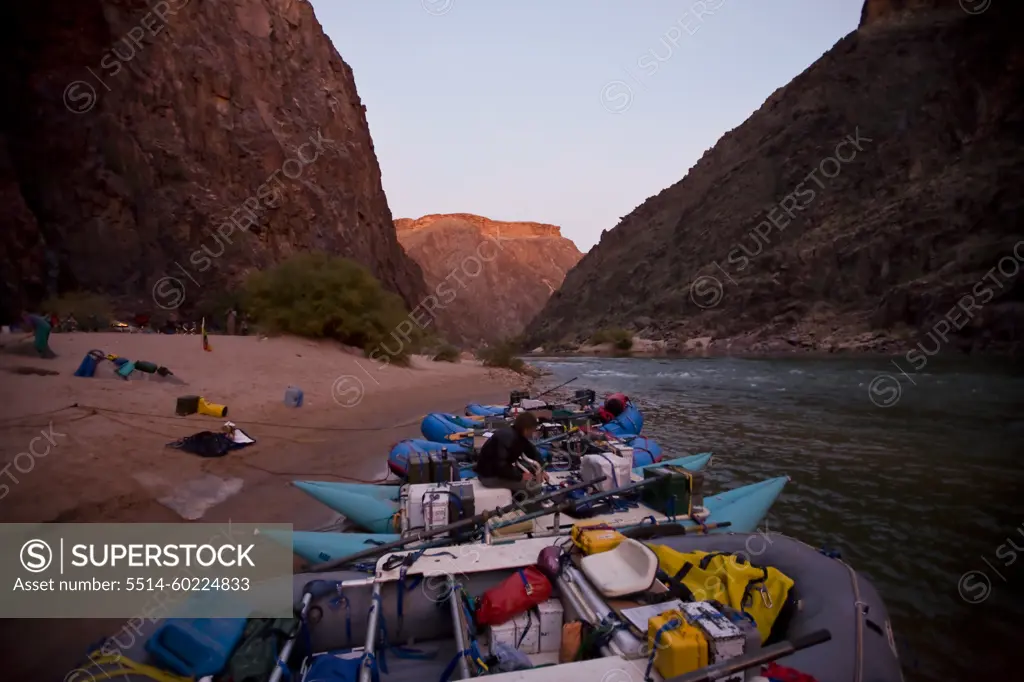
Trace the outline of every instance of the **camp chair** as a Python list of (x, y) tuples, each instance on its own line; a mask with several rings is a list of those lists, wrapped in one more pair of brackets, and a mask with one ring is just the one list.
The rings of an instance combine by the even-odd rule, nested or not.
[(610, 598), (634, 594), (649, 589), (654, 582), (658, 566), (658, 559), (656, 554), (643, 544), (635, 540), (627, 538), (614, 549), (583, 557), (580, 563), (580, 567), (584, 575), (604, 597)]

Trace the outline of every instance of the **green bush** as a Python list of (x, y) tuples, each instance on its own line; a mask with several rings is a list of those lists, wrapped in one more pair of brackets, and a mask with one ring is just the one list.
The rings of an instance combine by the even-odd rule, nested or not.
[(526, 364), (522, 359), (517, 356), (518, 352), (518, 347), (514, 342), (505, 341), (492, 346), (483, 347), (477, 351), (478, 358), (483, 362), (484, 366), (491, 367), (499, 367), (511, 369), (519, 373), (525, 373), (526, 369)]
[(454, 363), (459, 361), (461, 353), (459, 349), (450, 344), (443, 344), (432, 359), (435, 361), (442, 362), (449, 362)]
[(418, 325), (411, 321), (400, 297), (385, 290), (367, 269), (351, 260), (318, 252), (297, 254), (267, 270), (253, 273), (245, 283), (244, 307), (261, 327), (271, 333), (288, 333), (303, 337), (334, 339), (344, 344), (360, 348), (374, 359), (399, 364), (408, 364), (409, 355), (419, 348), (423, 335)]
[(80, 329), (89, 331), (106, 330), (113, 317), (113, 306), (107, 298), (101, 295), (87, 292), (71, 292), (55, 298), (48, 299), (42, 304), (40, 312), (46, 316), (54, 312), (62, 320), (69, 315), (73, 315), (78, 324)]
[(602, 329), (592, 335), (590, 342), (595, 345), (608, 343), (613, 345), (617, 350), (627, 351), (631, 349), (633, 344), (633, 338), (632, 333), (627, 330), (619, 328)]

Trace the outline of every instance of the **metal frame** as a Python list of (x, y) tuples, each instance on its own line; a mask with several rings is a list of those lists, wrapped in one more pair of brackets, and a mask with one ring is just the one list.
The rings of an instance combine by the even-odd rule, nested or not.
[(382, 582), (374, 582), (371, 605), (367, 627), (367, 633), (364, 648), (364, 654), (359, 671), (359, 682), (372, 682), (371, 657), (375, 659), (376, 636), (378, 631), (378, 626), (380, 611), (382, 605), (380, 599)]
[(465, 654), (463, 653), (466, 649), (466, 632), (467, 626), (463, 623), (462, 616), (462, 607), (461, 602), (462, 588), (456, 584), (453, 578), (449, 578), (450, 594), (449, 599), (456, 643), (459, 654), (459, 669), (460, 679), (470, 679), (472, 675)]

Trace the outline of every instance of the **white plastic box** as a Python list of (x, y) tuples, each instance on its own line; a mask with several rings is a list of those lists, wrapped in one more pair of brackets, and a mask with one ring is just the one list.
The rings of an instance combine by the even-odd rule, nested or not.
[(538, 653), (541, 626), (535, 613), (528, 614), (524, 613), (511, 620), (501, 624), (490, 626), (488, 630), (490, 650), (492, 654), (496, 644), (503, 643), (514, 648), (518, 648), (524, 654), (534, 654)]
[(409, 530), (422, 528), (431, 529), (447, 525), (450, 498), (448, 494), (448, 485), (431, 483), (429, 484), (415, 484), (407, 486), (406, 517), (402, 530)]
[[(711, 664), (742, 656), (745, 652), (746, 635), (723, 614), (707, 602), (683, 603), (683, 614), (687, 621), (701, 630), (707, 640), (709, 648), (708, 659)], [(743, 682), (745, 675), (742, 671), (720, 679), (724, 682)]]
[(527, 613), (521, 614), (512, 620), (499, 625), (489, 626), (489, 645), (492, 651), (495, 644), (499, 642), (515, 647), (518, 643), (518, 649), (525, 654), (554, 653), (560, 651), (562, 629), (564, 617), (563, 608), (558, 599), (549, 599)]
[(561, 647), (561, 638), (564, 616), (562, 604), (559, 599), (550, 599), (537, 606), (540, 616), (539, 653), (548, 653), (559, 652)]
[(583, 480), (588, 482), (596, 479), (603, 475), (607, 479), (596, 485), (603, 491), (610, 491), (628, 485), (631, 481), (632, 458), (628, 459), (614, 452), (607, 452), (600, 454), (592, 454), (584, 455), (581, 460), (581, 473)]

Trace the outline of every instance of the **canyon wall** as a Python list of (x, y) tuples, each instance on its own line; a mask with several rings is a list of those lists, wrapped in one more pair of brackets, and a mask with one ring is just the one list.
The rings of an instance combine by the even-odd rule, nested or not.
[(423, 269), (428, 287), (435, 292), (444, 308), (438, 308), (437, 322), (440, 334), (452, 342), (468, 345), (498, 341), (519, 335), (527, 323), (537, 314), (549, 297), (561, 284), (566, 272), (578, 262), (582, 255), (570, 239), (562, 237), (558, 226), (531, 222), (504, 222), (469, 214), (426, 215), (418, 219), (400, 219), (395, 221), (399, 240), (408, 253)]
[(315, 249), (354, 258), (413, 306), (425, 294), (422, 272), (398, 245), (368, 127), (351, 68), (339, 56), (305, 0), (50, 0), (12, 4), (5, 27), (0, 175), (2, 230), (0, 237), (0, 314), (6, 317), (59, 291), (88, 290), (105, 293), (126, 307), (186, 311), (205, 298), (221, 295), (252, 269), (266, 267), (295, 251)]

